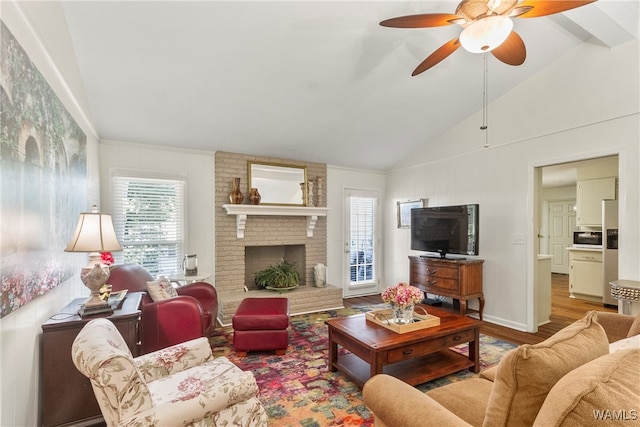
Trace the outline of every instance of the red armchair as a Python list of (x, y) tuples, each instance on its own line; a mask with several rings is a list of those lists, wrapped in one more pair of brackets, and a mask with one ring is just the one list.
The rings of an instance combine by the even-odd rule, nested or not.
[[(153, 302), (148, 293), (143, 297), (142, 302), (141, 330), (142, 354), (147, 353), (203, 336), (210, 336), (215, 327), (218, 310), (218, 302), (216, 290), (211, 284), (203, 282), (196, 282), (176, 288), (178, 296), (161, 301)], [(126, 289), (131, 292), (147, 292), (147, 282), (155, 280), (148, 271), (139, 265), (128, 264), (112, 267), (108, 281), (114, 292)]]

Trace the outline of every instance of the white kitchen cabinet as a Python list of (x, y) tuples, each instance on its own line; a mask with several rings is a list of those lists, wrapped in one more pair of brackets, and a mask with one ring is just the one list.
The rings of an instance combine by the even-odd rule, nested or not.
[(570, 272), (569, 276), (570, 294), (571, 297), (584, 299), (601, 302), (603, 294), (602, 277), (603, 267), (601, 250), (593, 250), (569, 249)]
[(551, 289), (552, 287), (551, 280), (552, 276), (551, 269), (552, 255), (538, 255), (538, 269), (537, 280), (535, 288), (535, 292), (537, 305), (537, 325), (540, 326), (550, 322), (550, 318), (552, 306), (551, 301), (552, 293)]
[(595, 179), (579, 180), (577, 184), (576, 204), (577, 208), (576, 217), (576, 226), (602, 226), (602, 199), (616, 199), (616, 177), (609, 177)]

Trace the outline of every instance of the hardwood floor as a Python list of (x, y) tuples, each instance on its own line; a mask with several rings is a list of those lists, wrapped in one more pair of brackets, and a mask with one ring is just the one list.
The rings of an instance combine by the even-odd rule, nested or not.
[[(593, 310), (613, 312), (617, 312), (617, 308), (608, 308), (599, 303), (570, 298), (569, 294), (568, 275), (558, 274), (552, 274), (552, 309), (550, 319), (550, 323), (540, 326), (537, 333), (524, 332), (493, 324), (485, 321), (481, 329), (481, 333), (516, 344), (534, 344), (542, 341), (576, 320), (582, 318), (587, 311)], [(344, 299), (345, 307), (354, 305), (375, 304), (382, 302), (380, 295), (367, 296)], [(454, 309), (445, 305), (444, 308)]]

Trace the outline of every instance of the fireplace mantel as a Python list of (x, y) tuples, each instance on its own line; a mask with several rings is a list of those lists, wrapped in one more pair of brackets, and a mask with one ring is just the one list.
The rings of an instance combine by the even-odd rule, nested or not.
[(237, 238), (240, 239), (244, 238), (245, 227), (248, 216), (255, 216), (259, 215), (266, 216), (303, 216), (307, 217), (307, 237), (312, 237), (318, 217), (327, 215), (328, 208), (320, 207), (287, 206), (273, 205), (256, 205), (234, 204), (226, 204), (222, 206), (228, 215), (236, 215), (236, 220)]

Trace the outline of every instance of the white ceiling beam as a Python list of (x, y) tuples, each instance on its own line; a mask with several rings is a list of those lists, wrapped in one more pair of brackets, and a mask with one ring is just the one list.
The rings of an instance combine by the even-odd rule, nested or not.
[(601, 0), (587, 6), (571, 10), (564, 13), (566, 17), (587, 31), (606, 46), (612, 48), (618, 46), (634, 39), (638, 38), (638, 22), (637, 20), (639, 5), (638, 1)]

